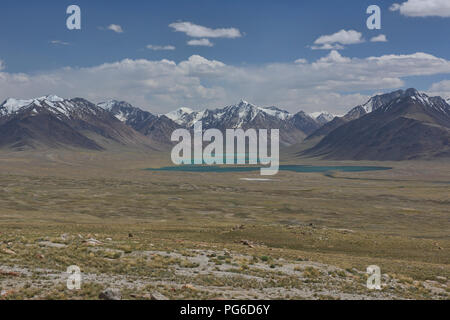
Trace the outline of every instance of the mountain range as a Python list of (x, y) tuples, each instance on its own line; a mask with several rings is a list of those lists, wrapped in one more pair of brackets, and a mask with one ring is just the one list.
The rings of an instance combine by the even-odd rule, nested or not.
[(0, 105), (0, 148), (11, 148), (17, 150), (48, 148), (70, 148), (96, 150), (104, 150), (116, 145), (127, 146), (137, 148), (153, 149), (155, 144), (151, 140), (120, 121), (110, 112), (84, 99), (79, 98), (71, 99), (65, 99), (55, 96), (47, 96), (28, 100), (9, 99)]
[(193, 129), (194, 125), (197, 121), (202, 121), (204, 130), (215, 128), (223, 131), (227, 129), (242, 129), (246, 130), (250, 128), (260, 129), (265, 128), (267, 129), (276, 128), (280, 129), (280, 143), (287, 146), (302, 141), (309, 135), (319, 128), (322, 124), (311, 116), (301, 111), (295, 114), (291, 114), (286, 111), (273, 106), (271, 107), (259, 107), (242, 100), (238, 104), (217, 109), (208, 109), (201, 111), (194, 111), (188, 108), (181, 108), (164, 115), (155, 115), (132, 106), (128, 103), (114, 100), (97, 105), (109, 111), (118, 119), (139, 132), (154, 139), (165, 143), (170, 142), (170, 137), (173, 130), (180, 128)]
[(342, 159), (361, 160), (407, 160), (421, 158), (450, 157), (450, 104), (441, 97), (430, 97), (413, 89), (408, 89), (372, 97), (366, 104), (354, 108), (342, 117), (337, 117), (309, 136), (307, 140), (316, 140), (317, 145), (300, 153), (303, 156), (342, 160)]
[(113, 100), (96, 105), (82, 98), (66, 99), (51, 95), (28, 100), (8, 99), (0, 105), (0, 148), (10, 148), (16, 150), (47, 148), (75, 148), (94, 150), (107, 150), (115, 146), (128, 147), (149, 150), (166, 148), (173, 144), (170, 140), (172, 132), (179, 128), (193, 129), (195, 122), (202, 121), (204, 130), (214, 128), (221, 130), (230, 129), (280, 129), (280, 143), (287, 147), (294, 148), (305, 139), (311, 147), (297, 154), (302, 157), (317, 157), (331, 159), (376, 160), (403, 160), (408, 159), (445, 157), (449, 156), (450, 102), (438, 97), (430, 97), (412, 88), (374, 96), (364, 104), (353, 108), (343, 116), (336, 116), (326, 112), (307, 114), (303, 111), (293, 114), (274, 106), (266, 107), (259, 107), (243, 100), (237, 104), (221, 108), (195, 111), (185, 107), (163, 115), (158, 115), (133, 106), (127, 102)]

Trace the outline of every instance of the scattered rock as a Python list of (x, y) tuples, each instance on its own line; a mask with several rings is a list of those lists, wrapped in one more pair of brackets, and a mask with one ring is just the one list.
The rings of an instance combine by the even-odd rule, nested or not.
[(195, 290), (193, 291), (197, 290), (194, 286), (190, 284), (187, 284), (182, 287), (184, 289)]
[(354, 233), (354, 230), (348, 229), (337, 229), (337, 231), (342, 232), (340, 233), (347, 234)]
[(102, 245), (102, 241), (101, 243), (100, 241), (93, 238), (91, 238), (89, 239), (85, 241), (84, 240), (85, 245), (94, 246)]
[(100, 293), (99, 298), (99, 299), (104, 300), (122, 300), (122, 296), (120, 290), (118, 289), (108, 288)]
[(247, 240), (241, 240), (241, 242), (240, 240), (241, 244), (245, 245), (251, 248), (254, 248), (253, 244), (249, 241)]
[(13, 251), (7, 248), (3, 249), (0, 251), (6, 254), (15, 255), (17, 254)]
[(49, 241), (42, 241), (37, 243), (41, 246), (44, 246), (53, 248), (57, 248), (59, 249), (67, 247), (67, 245), (58, 243), (54, 243)]
[(152, 300), (170, 300), (167, 297), (158, 292), (154, 292), (150, 294), (149, 298)]

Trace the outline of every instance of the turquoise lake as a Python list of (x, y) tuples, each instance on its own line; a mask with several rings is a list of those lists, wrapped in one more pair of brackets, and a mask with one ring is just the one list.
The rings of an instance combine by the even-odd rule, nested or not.
[[(181, 165), (179, 166), (171, 166), (159, 168), (151, 168), (145, 169), (151, 171), (163, 171), (186, 172), (214, 172), (218, 173), (237, 172), (249, 172), (258, 171), (262, 168), (259, 166), (217, 166), (195, 165)], [(333, 171), (346, 172), (360, 172), (373, 171), (390, 170), (390, 167), (368, 166), (319, 166), (297, 165), (280, 165), (279, 170), (281, 171), (304, 172), (308, 173), (315, 172), (329, 172)]]

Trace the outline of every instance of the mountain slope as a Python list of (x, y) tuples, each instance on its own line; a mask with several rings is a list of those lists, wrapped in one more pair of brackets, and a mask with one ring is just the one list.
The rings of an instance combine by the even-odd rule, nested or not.
[(98, 106), (111, 112), (119, 120), (150, 139), (163, 144), (171, 144), (171, 135), (173, 131), (181, 127), (181, 126), (172, 120), (165, 116), (156, 116), (149, 112), (133, 106), (127, 102), (111, 100), (111, 101), (98, 104)]
[(450, 106), (441, 97), (429, 97), (413, 89), (401, 92), (397, 92), (391, 96), (391, 100), (385, 100), (372, 109), (370, 113), (356, 119), (347, 121), (328, 133), (316, 146), (303, 152), (302, 155), (322, 157), (329, 159), (368, 160), (404, 160), (420, 158), (450, 157)]
[(378, 109), (384, 106), (392, 101), (396, 99), (403, 98), (413, 95), (418, 91), (412, 88), (405, 90), (399, 90), (392, 92), (384, 94), (377, 95), (370, 98), (365, 104), (356, 106), (349, 111), (342, 117), (337, 117), (326, 123), (321, 127), (306, 138), (306, 140), (319, 140), (336, 129), (340, 126), (353, 120), (357, 119)]
[(115, 118), (111, 113), (95, 105), (84, 99), (78, 98), (69, 100), (60, 98), (56, 96), (48, 96), (29, 100), (8, 99), (0, 105), (0, 147), (10, 147), (15, 149), (38, 148), (44, 147), (49, 148), (62, 148), (69, 147), (96, 150), (102, 150), (114, 145), (149, 148), (150, 144), (147, 139)]

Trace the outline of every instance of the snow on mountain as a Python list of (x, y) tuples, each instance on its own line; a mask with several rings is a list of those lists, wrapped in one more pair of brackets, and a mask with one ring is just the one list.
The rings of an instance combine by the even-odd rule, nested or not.
[(278, 118), (282, 120), (286, 120), (291, 117), (292, 117), (292, 114), (284, 110), (282, 110), (274, 106), (270, 106), (272, 107), (264, 107), (260, 108), (262, 111), (268, 114)]
[(388, 111), (390, 108), (394, 107), (401, 101), (405, 99), (410, 99), (412, 102), (417, 103), (427, 108), (440, 113), (450, 118), (450, 105), (442, 98), (438, 96), (434, 97), (431, 97), (424, 93), (420, 93), (417, 89), (409, 89), (405, 91), (397, 98), (395, 98), (390, 102), (379, 107), (384, 111)]
[(326, 111), (321, 111), (319, 112), (314, 112), (308, 115), (310, 115), (310, 116), (321, 124), (324, 124), (329, 122), (333, 120), (336, 116)]
[(126, 102), (122, 101), (113, 100), (109, 100), (109, 101), (99, 103), (97, 106), (114, 114), (114, 115), (119, 121), (123, 122), (127, 122), (138, 110), (140, 111), (140, 109), (138, 109), (134, 107), (130, 104)]
[(9, 115), (17, 113), (23, 110), (29, 109), (33, 113), (38, 113), (42, 110), (45, 110), (54, 114), (59, 117), (68, 117), (72, 114), (79, 111), (77, 106), (70, 100), (64, 100), (64, 99), (54, 95), (50, 95), (46, 96), (27, 100), (11, 98), (7, 99), (4, 103), (0, 105), (0, 115)]
[(182, 118), (184, 116), (187, 114), (192, 114), (194, 111), (192, 109), (183, 107), (176, 110), (166, 114), (166, 117), (176, 122), (179, 122)]
[(189, 108), (183, 107), (169, 113), (165, 114), (165, 116), (173, 121), (178, 124), (187, 127), (194, 126), (192, 125), (203, 117), (204, 112), (196, 111), (193, 110)]
[(96, 105), (106, 110), (111, 110), (116, 104), (120, 103), (119, 101), (115, 100), (110, 100), (108, 101), (99, 103)]
[(423, 105), (448, 115), (450, 106), (447, 99), (447, 103), (442, 97), (430, 97), (424, 93), (421, 93), (415, 89), (411, 88), (406, 90), (399, 90), (389, 93), (375, 96), (371, 98), (364, 104), (356, 107), (349, 111), (346, 116), (350, 120), (355, 119), (379, 109), (386, 111), (393, 106), (396, 106), (403, 99), (410, 99)]
[(238, 104), (229, 106), (219, 109), (215, 109), (211, 110), (207, 109), (202, 111), (194, 111), (189, 108), (181, 108), (165, 115), (167, 117), (180, 125), (187, 127), (192, 127), (197, 121), (201, 121), (207, 124), (210, 124), (220, 122), (229, 122), (232, 118), (236, 128), (242, 127), (243, 125), (252, 121), (259, 115), (268, 115), (284, 121), (293, 116), (293, 115), (286, 111), (273, 106), (269, 107), (258, 107), (242, 99)]
[(56, 107), (52, 104), (58, 102), (63, 102), (64, 99), (54, 95), (49, 95), (41, 97), (32, 99), (20, 99), (10, 98), (0, 105), (0, 114), (5, 115), (14, 113), (18, 111), (22, 108), (29, 106), (33, 104), (40, 106), (44, 103), (52, 107)]

